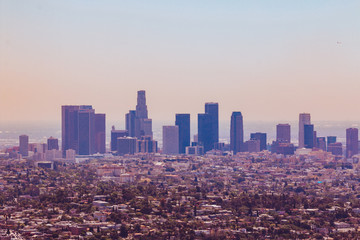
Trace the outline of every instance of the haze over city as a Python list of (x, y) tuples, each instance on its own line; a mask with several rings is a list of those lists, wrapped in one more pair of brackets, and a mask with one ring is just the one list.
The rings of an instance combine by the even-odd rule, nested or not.
[(360, 111), (354, 111), (360, 88), (360, 28), (359, 1), (204, 1), (38, 1), (0, 0), (0, 110), (0, 122), (51, 122), (60, 123), (60, 106), (68, 104), (91, 104), (100, 112), (107, 113), (107, 121), (122, 121), (125, 114), (136, 99), (134, 93), (140, 89), (146, 90), (150, 116), (155, 121), (174, 121), (174, 113), (187, 112), (193, 116), (202, 111), (204, 102), (219, 102), (219, 121), (229, 121), (232, 111), (242, 111), (246, 121), (296, 121), (300, 112), (310, 112), (314, 120), (347, 121), (360, 121)]

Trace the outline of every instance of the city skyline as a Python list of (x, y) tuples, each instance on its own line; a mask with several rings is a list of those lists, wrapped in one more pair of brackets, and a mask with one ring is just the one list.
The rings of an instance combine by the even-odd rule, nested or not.
[[(204, 102), (219, 102), (220, 106), (219, 120), (227, 120), (233, 110), (240, 110), (250, 120), (296, 120), (298, 112), (310, 112), (317, 120), (360, 120), (360, 113), (352, 110), (348, 103), (357, 101), (360, 75), (358, 64), (360, 57), (359, 41), (360, 33), (358, 9), (360, 5), (359, 1), (304, 1), (298, 2), (278, 1), (269, 3), (263, 2), (197, 2), (184, 1), (180, 3), (163, 1), (157, 3), (141, 2), (82, 1), (63, 3), (56, 1), (1, 1), (0, 10), (0, 77), (2, 85), (0, 107), (1, 111), (0, 122), (21, 121), (25, 114), (27, 121), (58, 121), (59, 115), (57, 110), (61, 105), (74, 104), (90, 104), (100, 111), (106, 113), (109, 120), (120, 119), (128, 109), (127, 102), (134, 99), (133, 92), (144, 88), (148, 93), (150, 119), (171, 120), (174, 112), (187, 112), (193, 115), (201, 111)], [(173, 112), (163, 111), (171, 107)]]

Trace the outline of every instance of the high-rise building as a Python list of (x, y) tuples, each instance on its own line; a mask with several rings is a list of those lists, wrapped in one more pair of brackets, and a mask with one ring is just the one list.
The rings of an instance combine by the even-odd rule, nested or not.
[(133, 154), (137, 151), (136, 150), (137, 139), (133, 137), (118, 137), (116, 141), (117, 141), (117, 152), (119, 155), (130, 154), (132, 155)]
[(152, 119), (148, 119), (148, 118), (146, 119), (142, 119), (141, 124), (142, 132), (143, 136), (153, 136), (152, 127)]
[(277, 130), (276, 141), (281, 142), (285, 142), (290, 143), (291, 141), (291, 128), (289, 124), (278, 124), (276, 128)]
[(179, 128), (176, 124), (175, 126), (163, 126), (163, 151), (161, 151), (165, 154), (179, 154)]
[(212, 144), (219, 142), (219, 108), (218, 103), (205, 103), (205, 113), (210, 115), (211, 117), (211, 121), (212, 129), (211, 134), (212, 140)]
[(358, 129), (356, 128), (350, 128), (346, 129), (346, 157), (349, 158), (353, 156), (354, 155), (358, 154), (358, 140), (359, 142), (358, 133)]
[(335, 136), (327, 136), (327, 148), (330, 144), (335, 143), (337, 142), (337, 137)]
[(129, 134), (129, 136), (135, 137), (139, 139), (143, 136), (151, 136), (151, 138), (153, 134), (152, 129), (152, 120), (148, 118), (148, 112), (146, 102), (146, 94), (144, 90), (141, 90), (137, 92), (137, 101), (136, 110), (131, 110), (125, 115), (126, 121), (126, 130), (128, 130)]
[(80, 108), (80, 106), (62, 106), (62, 150), (65, 155), (65, 151), (69, 149), (73, 149), (77, 154), (78, 148), (78, 137), (79, 133), (78, 126), (79, 125), (78, 120), (78, 112)]
[(302, 113), (300, 114), (299, 115), (299, 148), (303, 148), (305, 147), (304, 132), (304, 125), (310, 125), (311, 123), (311, 118), (309, 113)]
[(251, 133), (250, 136), (251, 140), (258, 140), (260, 144), (260, 151), (266, 150), (267, 148), (267, 134), (265, 133), (255, 132), (257, 133)]
[(198, 145), (203, 146), (204, 148), (204, 152), (210, 151), (213, 147), (214, 144), (213, 139), (214, 139), (212, 133), (213, 133), (212, 116), (208, 114), (204, 113), (200, 113), (202, 114), (198, 114)]
[(53, 150), (51, 149), (59, 150), (58, 139), (53, 137), (51, 137), (47, 139), (47, 150)]
[(136, 132), (135, 134), (136, 118), (136, 111), (134, 110), (130, 110), (129, 113), (126, 114), (126, 130), (128, 131), (128, 135), (131, 137), (135, 137)]
[(230, 146), (231, 152), (232, 150), (235, 155), (238, 151), (239, 152), (243, 151), (244, 136), (243, 123), (243, 117), (241, 113), (242, 112), (233, 112), (231, 118), (230, 138)]
[(302, 127), (304, 127), (304, 147), (306, 148), (310, 148), (310, 149), (314, 147), (314, 125), (310, 124), (306, 124)]
[(320, 150), (326, 151), (326, 138), (324, 137), (317, 137), (317, 148), (322, 149)]
[(78, 112), (78, 131), (79, 129), (78, 140), (79, 144), (78, 145), (78, 154), (81, 155), (89, 155), (95, 153), (95, 120), (95, 111), (90, 105), (89, 108), (80, 108)]
[(29, 146), (29, 137), (26, 135), (20, 135), (19, 138), (19, 153), (24, 157), (28, 156)]
[(176, 114), (176, 118), (175, 123), (179, 128), (179, 153), (185, 153), (187, 145), (188, 146), (190, 146), (190, 114)]
[(95, 114), (95, 153), (105, 153), (106, 151), (106, 123), (105, 114)]
[(65, 157), (66, 150), (71, 149), (75, 150), (76, 154), (83, 155), (88, 155), (93, 154), (97, 152), (105, 152), (105, 115), (103, 114), (96, 116), (95, 111), (91, 105), (82, 105), (78, 106), (62, 106), (62, 150)]
[(146, 102), (145, 90), (141, 90), (137, 92), (137, 98), (136, 113), (136, 117), (142, 119), (147, 119), (148, 117), (148, 112)]
[(117, 139), (120, 137), (127, 137), (128, 135), (128, 131), (126, 130), (115, 130), (115, 128), (113, 125), (111, 132), (111, 144), (110, 142), (111, 147), (110, 148), (112, 152), (117, 151)]

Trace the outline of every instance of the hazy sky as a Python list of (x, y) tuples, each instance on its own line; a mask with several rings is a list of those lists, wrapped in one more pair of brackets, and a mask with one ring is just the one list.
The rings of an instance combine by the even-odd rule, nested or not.
[(92, 104), (96, 111), (106, 113), (109, 120), (123, 119), (126, 112), (136, 106), (136, 90), (146, 89), (149, 116), (155, 120), (174, 120), (174, 113), (189, 112), (194, 120), (196, 113), (204, 112), (204, 103), (210, 101), (219, 102), (221, 120), (229, 120), (232, 111), (242, 111), (246, 120), (297, 120), (299, 112), (311, 112), (313, 120), (360, 120), (360, 1), (330, 0), (275, 1), (204, 0), (158, 1), (56, 0), (0, 0), (0, 121), (60, 121), (60, 106), (66, 104)]

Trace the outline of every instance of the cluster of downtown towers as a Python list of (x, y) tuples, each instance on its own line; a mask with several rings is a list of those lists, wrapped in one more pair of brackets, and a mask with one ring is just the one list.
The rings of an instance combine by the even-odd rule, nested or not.
[[(96, 153), (106, 153), (106, 139), (105, 114), (99, 114), (89, 105), (66, 105), (62, 107), (62, 148), (63, 152), (69, 149), (73, 149), (79, 155), (90, 155)], [(198, 135), (191, 144), (190, 127), (190, 114), (183, 113), (175, 115), (175, 126), (163, 126), (163, 153), (172, 154), (185, 153), (188, 146), (197, 146), (202, 147), (204, 153), (213, 149), (224, 148), (224, 144), (219, 143), (219, 104), (210, 102), (212, 103), (205, 103), (205, 113), (198, 113)], [(120, 138), (125, 138), (143, 140), (147, 139), (152, 142), (157, 142), (152, 140), (152, 120), (148, 118), (145, 91), (138, 91), (136, 110), (130, 110), (126, 115), (126, 130), (120, 130)], [(244, 142), (243, 118), (242, 113), (237, 111), (232, 113), (231, 117), (230, 140), (230, 146), (227, 148), (234, 153), (241, 152), (261, 151), (266, 149), (267, 142), (266, 137), (266, 133), (252, 133), (249, 141)], [(324, 148), (323, 151), (331, 144), (335, 148), (340, 146), (336, 141), (336, 137), (332, 136), (328, 136), (327, 147), (325, 142), (325, 138), (318, 138), (310, 119), (310, 114), (306, 113), (299, 114), (299, 148)], [(278, 124), (276, 140), (271, 146), (273, 152), (282, 153), (293, 153), (295, 148), (291, 143), (290, 124)], [(354, 128), (346, 129), (347, 140), (346, 145), (346, 156), (349, 157), (358, 153), (358, 129)], [(111, 151), (116, 150), (116, 144), (112, 144)], [(156, 147), (149, 152), (157, 151), (157, 143)]]

